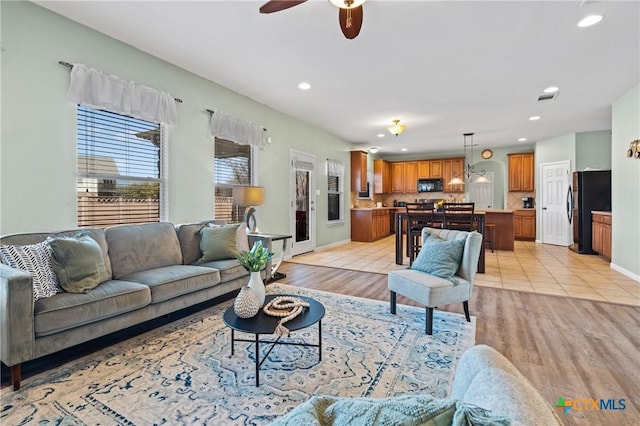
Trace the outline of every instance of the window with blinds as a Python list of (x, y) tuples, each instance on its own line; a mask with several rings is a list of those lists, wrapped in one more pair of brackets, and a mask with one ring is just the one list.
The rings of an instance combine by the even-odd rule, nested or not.
[(343, 220), (342, 215), (342, 199), (343, 195), (342, 188), (342, 184), (343, 176), (333, 175), (329, 172), (328, 177), (328, 221), (339, 221)]
[(243, 221), (243, 210), (233, 204), (232, 190), (234, 185), (250, 185), (252, 181), (252, 153), (251, 146), (247, 145), (240, 145), (231, 141), (215, 138), (215, 145), (214, 163), (215, 185), (215, 196), (214, 217), (217, 219), (223, 219), (230, 223), (237, 223)]
[(161, 170), (161, 146), (162, 140), (161, 125), (106, 111), (98, 110), (78, 105), (77, 110), (77, 188), (78, 227), (105, 227), (120, 224), (155, 222), (160, 220)]

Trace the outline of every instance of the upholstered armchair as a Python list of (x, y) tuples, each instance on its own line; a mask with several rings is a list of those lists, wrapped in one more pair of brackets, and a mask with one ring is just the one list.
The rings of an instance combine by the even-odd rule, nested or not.
[(462, 302), (466, 319), (470, 323), (468, 303), (472, 291), (482, 244), (482, 235), (475, 231), (470, 232), (444, 229), (427, 228), (422, 230), (422, 249), (410, 269), (391, 271), (388, 276), (388, 287), (390, 291), (390, 309), (392, 314), (396, 314), (396, 295), (400, 294), (426, 306), (426, 334), (431, 335), (433, 327), (433, 309), (439, 306)]

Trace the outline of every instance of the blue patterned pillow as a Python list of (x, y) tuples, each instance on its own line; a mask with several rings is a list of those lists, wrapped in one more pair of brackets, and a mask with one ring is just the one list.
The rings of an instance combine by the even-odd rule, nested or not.
[(454, 276), (458, 269), (463, 255), (465, 240), (444, 240), (433, 234), (424, 234), (427, 236), (417, 257), (413, 263), (411, 269), (422, 271), (445, 279), (450, 279)]

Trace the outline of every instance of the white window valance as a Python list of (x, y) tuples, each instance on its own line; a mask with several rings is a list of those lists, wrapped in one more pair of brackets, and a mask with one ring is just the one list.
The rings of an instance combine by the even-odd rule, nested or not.
[(177, 121), (177, 112), (174, 98), (170, 94), (111, 75), (106, 74), (98, 70), (90, 68), (82, 64), (73, 64), (71, 75), (71, 80), (67, 96), (69, 100), (81, 105), (113, 112), (144, 120), (175, 125)]
[(218, 138), (228, 140), (241, 145), (249, 145), (257, 147), (264, 147), (267, 143), (264, 128), (249, 121), (236, 117), (228, 115), (221, 111), (216, 111), (211, 114), (210, 127), (211, 136)]
[(344, 175), (345, 167), (343, 163), (337, 160), (329, 159), (327, 159), (327, 172), (329, 176), (342, 176)]

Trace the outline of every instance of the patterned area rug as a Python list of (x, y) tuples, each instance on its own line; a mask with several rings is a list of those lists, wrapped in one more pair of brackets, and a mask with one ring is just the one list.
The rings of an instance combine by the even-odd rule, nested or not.
[[(315, 394), (382, 397), (417, 392), (443, 397), (448, 395), (455, 367), (462, 352), (474, 344), (475, 318), (468, 324), (462, 315), (438, 311), (434, 315), (434, 331), (431, 337), (424, 333), (424, 309), (400, 305), (397, 315), (390, 315), (388, 303), (277, 284), (267, 286), (268, 293), (299, 294), (315, 298), (325, 306), (326, 313), (322, 323), (323, 352), (322, 361), (318, 363), (318, 348), (283, 345), (274, 348), (260, 369), (260, 387), (255, 386), (254, 344), (237, 342), (234, 357), (230, 353), (230, 331), (221, 320), (222, 314), (234, 301), (227, 301), (64, 365), (25, 380), (17, 393), (7, 388), (2, 390), (0, 424), (77, 424), (160, 425), (164, 424), (253, 425), (267, 424)], [(290, 339), (317, 343), (317, 325), (291, 333)], [(254, 338), (237, 332), (239, 338)], [(263, 343), (260, 350), (269, 350)]]

